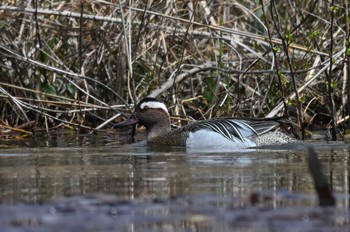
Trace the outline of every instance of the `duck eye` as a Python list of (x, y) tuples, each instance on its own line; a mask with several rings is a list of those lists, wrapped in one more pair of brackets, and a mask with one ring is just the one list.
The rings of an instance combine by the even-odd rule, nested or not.
[(143, 106), (145, 107), (142, 109), (146, 110), (150, 108), (148, 106)]

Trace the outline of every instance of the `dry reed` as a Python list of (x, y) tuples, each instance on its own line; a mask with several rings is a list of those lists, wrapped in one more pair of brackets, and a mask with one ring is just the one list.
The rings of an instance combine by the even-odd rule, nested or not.
[(46, 1), (30, 0), (17, 2), (8, 0), (0, 4), (0, 110), (0, 119), (3, 125), (17, 125), (35, 120), (39, 126), (51, 128), (60, 123), (97, 129), (110, 124), (104, 123), (130, 110), (131, 104), (148, 95), (164, 100), (170, 108), (171, 114), (200, 119), (222, 116), (249, 117), (271, 117), (282, 115), (296, 117), (302, 131), (312, 128), (334, 128), (333, 133), (345, 133), (349, 126), (350, 101), (349, 74), (350, 37), (349, 26), (349, 5), (341, 1), (257, 1), (132, 1)]

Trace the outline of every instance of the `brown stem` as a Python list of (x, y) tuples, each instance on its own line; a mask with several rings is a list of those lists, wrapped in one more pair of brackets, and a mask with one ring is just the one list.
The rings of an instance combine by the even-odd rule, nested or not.
[(332, 0), (330, 9), (331, 9), (330, 35), (331, 39), (330, 44), (330, 49), (329, 53), (330, 61), (329, 69), (327, 78), (328, 92), (327, 92), (329, 100), (329, 106), (331, 111), (332, 125), (331, 132), (332, 140), (335, 141), (337, 140), (337, 136), (336, 133), (337, 129), (336, 118), (336, 113), (334, 100), (333, 95), (334, 91), (332, 85), (332, 75), (331, 70), (332, 72), (333, 58), (333, 51), (334, 37), (333, 33), (334, 15), (334, 9), (332, 8), (334, 5), (334, 0)]
[[(286, 56), (288, 67), (290, 71), (290, 73), (292, 84), (293, 89), (295, 93), (295, 97), (297, 108), (297, 115), (302, 134), (301, 139), (305, 139), (305, 130), (303, 120), (303, 114), (302, 105), (300, 101), (300, 98), (298, 90), (295, 79), (294, 70), (289, 53), (288, 48), (289, 50), (289, 46), (288, 43), (284, 37), (281, 33), (280, 28), (280, 22), (278, 12), (276, 8), (276, 4), (274, 0), (271, 2), (273, 10), (274, 11), (276, 16), (276, 20), (273, 20), (274, 25), (279, 36), (281, 40), (284, 52)], [(271, 8), (271, 14), (274, 19), (273, 14), (272, 9)]]

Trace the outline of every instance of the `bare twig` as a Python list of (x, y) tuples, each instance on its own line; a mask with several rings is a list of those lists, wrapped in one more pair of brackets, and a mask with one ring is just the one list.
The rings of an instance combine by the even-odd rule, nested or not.
[[(300, 101), (299, 92), (297, 91), (297, 87), (295, 78), (294, 74), (294, 70), (289, 53), (289, 44), (286, 40), (282, 34), (280, 30), (280, 20), (277, 9), (276, 8), (276, 4), (275, 0), (271, 1), (271, 8), (276, 14), (276, 19), (274, 20), (273, 21), (275, 25), (276, 30), (282, 42), (283, 50), (285, 54), (290, 73), (292, 84), (294, 90), (296, 103), (297, 107), (297, 115), (302, 134), (301, 139), (305, 140), (304, 139), (305, 135), (305, 130), (303, 121), (304, 121), (303, 117), (303, 113), (302, 106)], [(284, 100), (284, 88), (281, 82), (280, 76), (278, 75), (281, 88), (282, 92), (282, 101), (284, 102), (285, 106), (284, 105), (287, 114), (289, 117), (288, 113), (287, 106)], [(274, 15), (273, 11), (272, 13), (272, 17)], [(278, 67), (277, 65), (276, 68)]]
[(334, 0), (332, 0), (330, 8), (331, 13), (331, 17), (330, 24), (331, 24), (330, 29), (330, 44), (329, 57), (330, 55), (329, 63), (330, 61), (328, 72), (327, 80), (327, 84), (329, 103), (329, 107), (330, 107), (332, 122), (331, 120), (332, 126), (331, 130), (332, 140), (336, 141), (337, 139), (337, 133), (336, 114), (335, 105), (333, 95), (334, 93), (332, 79), (332, 75), (333, 57), (333, 48), (334, 40), (333, 33), (334, 27), (333, 29), (334, 19), (334, 15), (335, 9)]

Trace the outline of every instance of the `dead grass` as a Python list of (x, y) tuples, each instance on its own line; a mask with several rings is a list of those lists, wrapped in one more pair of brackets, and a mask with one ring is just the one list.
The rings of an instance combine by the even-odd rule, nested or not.
[(4, 1), (0, 6), (0, 99), (1, 119), (5, 125), (16, 125), (33, 120), (37, 121), (39, 126), (50, 128), (60, 123), (77, 125), (95, 128), (114, 115), (118, 116), (126, 110), (130, 103), (137, 102), (140, 98), (150, 95), (165, 101), (174, 115), (185, 115), (191, 118), (201, 119), (220, 116), (259, 117), (283, 115), (296, 117), (300, 125), (324, 128), (339, 125), (344, 132), (349, 124), (349, 59), (350, 51), (348, 13), (349, 6), (341, 2), (311, 1), (238, 1), (98, 1), (39, 1), (35, 0), (16, 5), (16, 1)]

